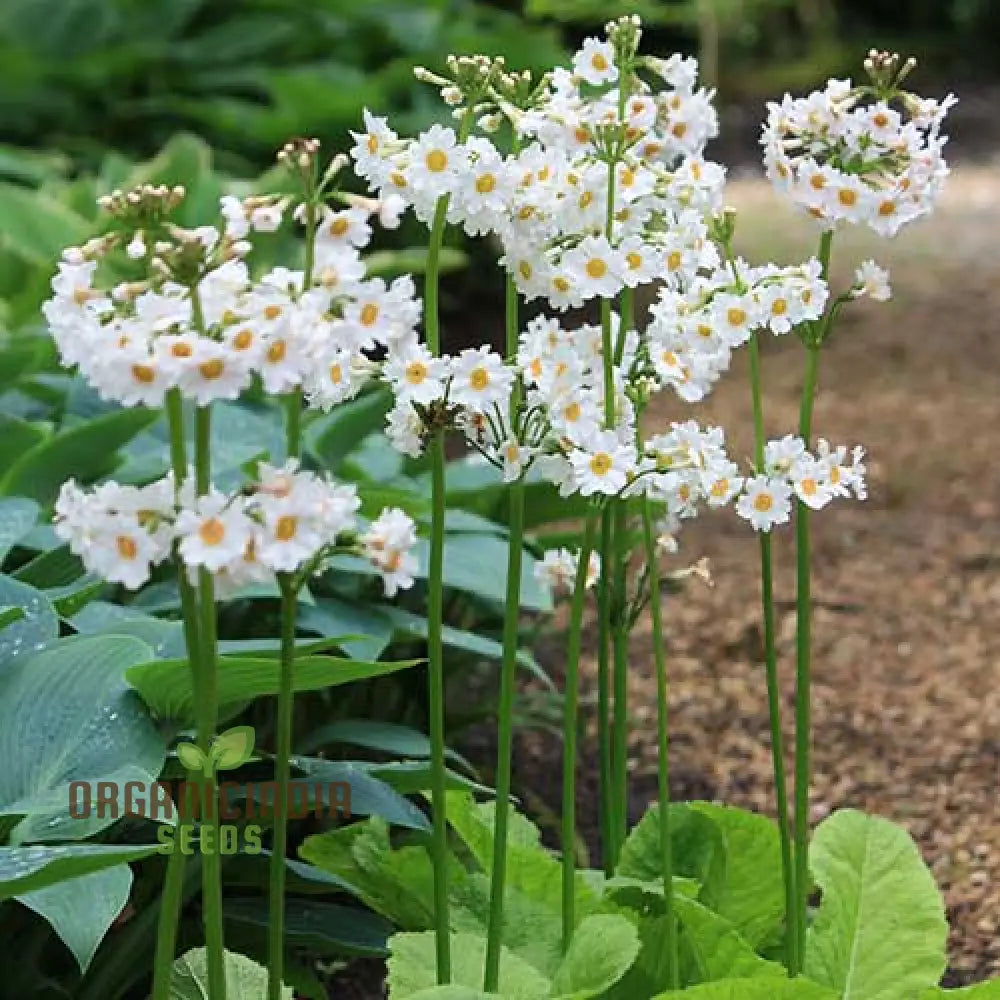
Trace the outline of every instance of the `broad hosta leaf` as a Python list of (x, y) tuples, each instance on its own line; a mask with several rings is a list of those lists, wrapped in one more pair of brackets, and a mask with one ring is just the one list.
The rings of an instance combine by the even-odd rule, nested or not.
[[(287, 945), (326, 955), (339, 955), (385, 957), (388, 953), (387, 942), (394, 930), (393, 925), (379, 916), (358, 908), (312, 899), (289, 897), (286, 902), (285, 939)], [(264, 940), (269, 917), (267, 899), (247, 897), (228, 901), (223, 909), (226, 919), (260, 931)]]
[(37, 655), (17, 661), (0, 675), (0, 784), (0, 813), (26, 816), (11, 836), (20, 841), (77, 839), (110, 825), (117, 817), (108, 813), (75, 820), (69, 816), (69, 783), (73, 781), (124, 780), (154, 781), (165, 761), (165, 745), (137, 696), (127, 686), (122, 675), (132, 665), (149, 659), (149, 647), (134, 638), (107, 636), (64, 640)]
[(12, 575), (18, 580), (40, 589), (61, 588), (73, 583), (86, 574), (81, 560), (69, 550), (68, 546), (63, 545), (40, 554), (30, 561), (16, 570)]
[(827, 988), (803, 978), (789, 979), (756, 978), (752, 979), (731, 979), (705, 984), (681, 991), (668, 991), (657, 996), (652, 1000), (836, 1000), (837, 994)]
[[(343, 719), (318, 727), (297, 744), (303, 752), (310, 753), (324, 746), (334, 744), (347, 744), (381, 752), (395, 757), (412, 758), (428, 758), (432, 755), (429, 737), (413, 728), (392, 723), (361, 719)], [(446, 748), (445, 753), (452, 760), (468, 766), (459, 754)]]
[(335, 408), (330, 414), (315, 421), (306, 432), (306, 446), (320, 465), (332, 472), (336, 472), (344, 458), (360, 445), (368, 434), (381, 429), (392, 401), (390, 392), (381, 390), (366, 394)]
[(11, 548), (33, 528), (38, 517), (39, 505), (32, 500), (20, 497), (6, 497), (0, 500), (0, 563), (5, 559)]
[(85, 220), (55, 199), (43, 192), (4, 182), (0, 186), (0, 215), (4, 220), (4, 242), (24, 259), (36, 264), (49, 265), (56, 260), (64, 247), (77, 243), (89, 235), (90, 227)]
[(823, 895), (820, 907), (807, 941), (805, 969), (808, 977), (835, 990), (843, 1000), (907, 1000), (936, 985), (945, 971), (947, 928), (941, 896), (914, 842), (905, 831), (886, 820), (845, 809), (832, 815), (817, 828), (810, 851), (810, 866)]
[(30, 497), (44, 503), (50, 503), (55, 499), (63, 482), (72, 477), (88, 481), (107, 473), (113, 468), (116, 450), (156, 419), (157, 412), (138, 408), (115, 411), (75, 425), (40, 443), (27, 452), (9, 469), (0, 481), (0, 492), (9, 495), (16, 494)]
[(156, 658), (177, 658), (185, 655), (185, 642), (182, 622), (162, 620), (127, 607), (95, 600), (72, 616), (70, 623), (80, 634), (89, 635), (109, 634), (134, 636), (148, 645)]
[[(46, 431), (34, 423), (3, 412), (0, 416), (0, 469), (6, 469), (23, 454), (41, 442), (46, 436)], [(4, 381), (0, 377), (0, 384)]]
[(342, 648), (353, 656), (366, 659), (378, 659), (392, 640), (394, 628), (388, 617), (380, 609), (363, 604), (357, 604), (331, 597), (320, 597), (312, 604), (299, 606), (298, 627), (302, 630), (314, 632), (323, 636), (357, 635), (362, 638), (343, 643)]
[(639, 952), (639, 937), (635, 926), (623, 916), (603, 914), (587, 917), (576, 928), (570, 946), (552, 982), (551, 995), (566, 1000), (587, 1000), (598, 995), (613, 986), (629, 969)]
[[(390, 952), (387, 981), (390, 1000), (407, 1000), (420, 992), (434, 987), (437, 982), (434, 932), (395, 934), (389, 941)], [(507, 950), (501, 950), (498, 994), (506, 1000), (541, 1000), (549, 995), (550, 981), (530, 965)], [(451, 934), (452, 983), (479, 990), (484, 978), (486, 940), (483, 936), (468, 934)]]
[[(153, 661), (128, 669), (127, 678), (157, 717), (185, 725), (194, 722), (194, 698), (189, 667), (186, 659)], [(327, 656), (307, 656), (296, 658), (294, 688), (296, 692), (317, 690), (383, 675), (411, 667), (422, 660), (367, 662)], [(277, 694), (280, 688), (280, 663), (276, 658), (223, 657), (218, 660), (218, 682), (219, 704), (224, 706)]]
[(760, 976), (786, 976), (785, 970), (781, 965), (762, 959), (728, 921), (696, 901), (679, 896), (674, 900), (681, 929), (680, 947), (682, 983), (690, 985), (730, 978), (754, 978)]
[[(268, 1000), (268, 974), (265, 968), (242, 954), (226, 951), (225, 958), (226, 995), (234, 1000)], [(206, 952), (203, 947), (186, 953), (175, 961), (172, 970), (170, 984), (170, 1000), (204, 1000), (209, 996)], [(293, 988), (283, 986), (281, 990), (282, 1000), (292, 1000)]]
[(51, 886), (141, 859), (161, 850), (159, 844), (143, 845), (112, 845), (83, 843), (24, 847), (0, 847), (0, 901), (44, 889)]
[(6, 576), (0, 575), (0, 605), (20, 609), (22, 613), (21, 617), (7, 626), (0, 634), (0, 679), (10, 669), (14, 661), (37, 653), (57, 637), (59, 629), (57, 613), (47, 596), (37, 589)]
[(86, 972), (95, 953), (108, 930), (127, 904), (133, 879), (131, 869), (123, 864), (18, 896), (17, 900), (44, 918), (73, 954), (82, 972)]

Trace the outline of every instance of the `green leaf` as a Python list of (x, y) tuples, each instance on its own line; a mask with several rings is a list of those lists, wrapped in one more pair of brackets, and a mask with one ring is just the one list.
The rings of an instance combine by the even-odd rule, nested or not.
[(705, 984), (681, 991), (669, 991), (658, 995), (652, 1000), (836, 1000), (837, 995), (827, 988), (803, 978), (790, 979), (784, 978), (756, 978), (752, 979), (729, 979)]
[(373, 660), (381, 656), (393, 638), (393, 625), (380, 608), (366, 604), (358, 604), (332, 597), (318, 597), (313, 604), (299, 605), (298, 626), (300, 630), (314, 632), (323, 636), (359, 635), (365, 638), (343, 643), (341, 647), (352, 656), (364, 659)]
[(114, 845), (81, 843), (74, 844), (21, 847), (0, 847), (0, 901), (28, 893), (147, 857), (162, 850), (160, 845)]
[(30, 499), (18, 497), (8, 497), (0, 499), (0, 564), (4, 560), (9, 552), (34, 526), (38, 518), (39, 508), (37, 503)]
[[(383, 250), (367, 255), (365, 259), (367, 274), (372, 275), (391, 277), (404, 273), (419, 274), (426, 272), (427, 248), (422, 246), (404, 248), (397, 250)], [(467, 256), (460, 249), (452, 247), (442, 247), (439, 259), (440, 273), (445, 274), (461, 269), (467, 265)]]
[(810, 866), (823, 897), (807, 941), (805, 969), (810, 978), (835, 990), (845, 1000), (907, 1000), (938, 984), (946, 966), (947, 927), (941, 897), (915, 843), (905, 831), (886, 820), (845, 809), (826, 819), (816, 830), (810, 850)]
[(332, 472), (337, 472), (343, 459), (360, 445), (371, 432), (381, 429), (392, 402), (391, 394), (387, 389), (366, 394), (335, 408), (330, 414), (320, 418), (310, 425), (305, 435), (307, 448), (320, 466)]
[(216, 768), (229, 770), (237, 768), (248, 761), (253, 754), (255, 735), (254, 729), (250, 726), (238, 726), (229, 729), (215, 737), (211, 752), (211, 758)]
[(85, 973), (109, 928), (121, 913), (128, 901), (133, 879), (131, 868), (122, 864), (20, 895), (17, 900), (44, 918), (73, 954), (81, 971)]
[[(154, 661), (135, 666), (127, 671), (127, 678), (157, 717), (185, 725), (194, 723), (194, 696), (187, 660), (179, 659)], [(221, 657), (218, 662), (218, 682), (219, 704), (225, 706), (277, 694), (280, 689), (280, 662), (274, 658)], [(384, 675), (410, 667), (422, 661), (417, 660), (376, 662), (359, 661), (327, 656), (306, 656), (297, 659), (294, 686), (296, 692), (317, 690)]]
[(8, 495), (17, 494), (31, 497), (44, 504), (54, 501), (63, 482), (71, 478), (90, 481), (110, 472), (115, 466), (115, 451), (157, 418), (156, 411), (134, 408), (114, 411), (75, 425), (36, 445), (11, 466), (0, 481), (0, 492)]
[[(670, 813), (675, 874), (697, 880), (702, 886), (699, 898), (703, 904), (728, 920), (753, 947), (768, 941), (781, 925), (784, 913), (784, 899), (778, 836), (775, 826), (768, 818), (746, 811), (708, 803), (672, 803)], [(629, 835), (622, 851), (617, 874), (652, 881), (662, 877), (658, 805), (653, 805)]]
[[(226, 995), (234, 1000), (268, 1000), (268, 974), (265, 968), (242, 954), (226, 951), (225, 958)], [(204, 1000), (209, 996), (208, 987), (207, 954), (205, 948), (197, 948), (186, 953), (175, 961), (172, 968), (170, 984), (170, 1000)], [(281, 1000), (293, 1000), (293, 991), (291, 987), (281, 986)]]
[(18, 841), (79, 839), (111, 824), (118, 817), (111, 812), (94, 810), (88, 818), (73, 819), (69, 814), (69, 783), (138, 780), (150, 784), (160, 773), (166, 756), (164, 743), (138, 698), (128, 687), (122, 675), (133, 664), (149, 659), (149, 648), (134, 638), (107, 637), (65, 639), (33, 657), (20, 659), (0, 674), (0, 777), (0, 814), (26, 816), (11, 836)]
[(40, 554), (16, 570), (12, 575), (17, 579), (39, 589), (61, 588), (73, 583), (83, 576), (85, 572), (81, 559), (70, 551), (69, 547), (64, 545)]
[(59, 631), (58, 616), (48, 597), (36, 589), (6, 576), (0, 575), (0, 606), (17, 608), (21, 611), (21, 616), (0, 632), (0, 679), (15, 661), (34, 654), (56, 639)]
[[(0, 413), (0, 469), (6, 469), (23, 454), (41, 442), (46, 436), (46, 431), (36, 424), (7, 413)], [(6, 379), (0, 379), (1, 384)]]
[(186, 650), (182, 623), (178, 621), (165, 621), (128, 607), (101, 601), (92, 601), (70, 618), (70, 623), (80, 634), (89, 635), (111, 634), (132, 636), (146, 643), (156, 658), (176, 658), (184, 655)]
[(601, 914), (588, 917), (579, 924), (574, 932), (569, 949), (554, 977), (551, 988), (551, 996), (569, 1000), (587, 1000), (609, 989), (624, 975), (635, 960), (639, 951), (639, 938), (635, 927), (626, 917), (609, 914)]
[[(435, 952), (435, 933), (399, 933), (390, 938), (387, 982), (390, 1000), (406, 1000), (423, 990), (432, 989), (437, 983)], [(550, 981), (530, 965), (505, 949), (501, 949), (498, 993), (506, 1000), (541, 1000), (549, 995)], [(486, 938), (471, 934), (451, 934), (452, 983), (475, 989), (480, 988), (484, 978)]]
[[(302, 858), (352, 886), (353, 894), (372, 910), (406, 930), (420, 931), (434, 926), (434, 878), (432, 862), (426, 848), (419, 846), (391, 847), (388, 824), (380, 818), (373, 819), (308, 837), (298, 851)], [(464, 878), (464, 871), (452, 857), (450, 861), (457, 879)]]
[(785, 977), (786, 971), (780, 964), (762, 959), (728, 921), (696, 901), (681, 897), (675, 898), (676, 911), (681, 927), (681, 962), (682, 982), (690, 985), (730, 978), (754, 978), (760, 976)]
[[(365, 748), (393, 756), (405, 758), (428, 758), (432, 755), (429, 737), (413, 728), (392, 723), (362, 719), (342, 719), (319, 727), (304, 737), (296, 746), (304, 753), (310, 753), (324, 746), (332, 744), (346, 744)], [(447, 757), (465, 766), (470, 766), (459, 754), (447, 748), (445, 752)]]
[(8, 626), (24, 618), (25, 615), (23, 607), (13, 606), (0, 606), (0, 631)]
[(91, 227), (87, 221), (47, 194), (0, 181), (0, 215), (4, 220), (3, 236), (5, 244), (23, 259), (36, 264), (49, 265), (57, 260), (63, 248), (81, 242), (89, 234)]
[[(393, 925), (379, 916), (357, 908), (319, 900), (290, 897), (286, 901), (285, 928), (285, 941), (287, 946), (304, 949), (324, 955), (335, 955), (385, 957), (388, 953), (387, 941), (393, 932)], [(269, 919), (267, 899), (245, 897), (225, 902), (224, 913), (226, 919), (262, 932), (268, 927)]]

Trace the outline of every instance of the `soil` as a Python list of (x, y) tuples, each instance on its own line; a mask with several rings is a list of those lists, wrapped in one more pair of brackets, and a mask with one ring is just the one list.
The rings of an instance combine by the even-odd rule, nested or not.
[[(813, 820), (848, 805), (886, 816), (911, 830), (945, 895), (951, 928), (948, 986), (1000, 975), (1000, 510), (1000, 464), (995, 460), (1000, 422), (1000, 269), (994, 248), (1000, 225), (1000, 162), (958, 167), (935, 217), (910, 227), (891, 243), (854, 231), (836, 237), (833, 281), (843, 287), (858, 262), (869, 255), (891, 268), (894, 294), (890, 304), (860, 303), (846, 309), (835, 337), (824, 352), (813, 428), (833, 442), (863, 443), (868, 452), (870, 496), (866, 503), (839, 502), (814, 517), (814, 747)], [(664, 605), (671, 679), (672, 798), (713, 798), (773, 815), (769, 732), (759, 616), (758, 549), (752, 532), (729, 511), (702, 518), (685, 531), (676, 569), (707, 556), (715, 585), (691, 583)], [(739, 176), (728, 191), (739, 213), (738, 242), (747, 259), (791, 261), (813, 254), (817, 233), (755, 176)], [(656, 797), (655, 693), (648, 620), (634, 632), (630, 663), (630, 820), (637, 821)], [(538, 728), (518, 735), (514, 794), (551, 835), (556, 828), (560, 797), (558, 736)], [(665, 421), (690, 417), (723, 425), (735, 456), (751, 454), (750, 403), (744, 354), (706, 403), (690, 409), (666, 404), (653, 416)], [(796, 428), (802, 359), (799, 342), (788, 336), (763, 345), (768, 434), (776, 437)], [(775, 533), (776, 589), (787, 740), (792, 716), (794, 641), (794, 566), (790, 525)], [(593, 718), (578, 772), (580, 831), (593, 863), (598, 856)], [(381, 996), (379, 963), (361, 963), (343, 976), (344, 998)], [(489, 776), (493, 757), (491, 726), (480, 729), (462, 748)], [(562, 636), (551, 634), (538, 651), (556, 679), (561, 675)], [(594, 698), (593, 621), (585, 637), (584, 696)]]

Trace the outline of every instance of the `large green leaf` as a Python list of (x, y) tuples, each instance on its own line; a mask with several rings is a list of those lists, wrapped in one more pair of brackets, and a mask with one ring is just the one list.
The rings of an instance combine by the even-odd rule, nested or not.
[(336, 472), (344, 458), (360, 445), (371, 432), (381, 429), (392, 402), (391, 394), (386, 390), (366, 394), (335, 408), (330, 414), (316, 420), (306, 431), (306, 446), (320, 466), (332, 472)]
[[(185, 659), (154, 661), (135, 666), (127, 671), (127, 680), (140, 693), (152, 712), (160, 718), (183, 724), (194, 722), (194, 695), (188, 663)], [(294, 688), (296, 692), (317, 690), (380, 676), (413, 666), (421, 660), (370, 662), (319, 655), (296, 658)], [(220, 705), (225, 706), (277, 694), (280, 689), (280, 663), (276, 658), (221, 657), (218, 662), (217, 678)]]
[(907, 1000), (938, 984), (946, 966), (947, 926), (940, 894), (912, 839), (905, 831), (886, 820), (845, 809), (826, 819), (816, 830), (810, 850), (810, 866), (822, 893), (820, 908), (807, 940), (805, 969), (810, 978), (835, 990), (843, 1000)]
[[(338, 955), (383, 957), (388, 954), (387, 943), (393, 931), (393, 925), (375, 914), (353, 907), (312, 899), (289, 897), (286, 901), (285, 930), (286, 946), (302, 948), (325, 955)], [(224, 913), (226, 919), (257, 931), (265, 941), (269, 921), (268, 901), (263, 898), (243, 897), (225, 902)]]
[(0, 181), (0, 216), (4, 220), (2, 242), (24, 259), (36, 264), (49, 265), (56, 260), (64, 247), (79, 243), (89, 234), (90, 226), (84, 219), (47, 194)]
[[(751, 812), (703, 802), (671, 804), (670, 813), (674, 874), (694, 879), (701, 884), (700, 901), (725, 918), (753, 947), (769, 940), (781, 926), (784, 909), (779, 843), (776, 828), (768, 818)], [(662, 878), (659, 806), (654, 804), (629, 835), (621, 853), (618, 874), (651, 882)]]
[(17, 497), (0, 498), (0, 564), (5, 559), (11, 548), (19, 542), (34, 526), (38, 517), (39, 507), (33, 500)]
[(28, 496), (44, 503), (50, 503), (55, 499), (63, 482), (71, 478), (90, 481), (114, 469), (116, 450), (157, 418), (157, 412), (140, 408), (115, 411), (75, 425), (41, 442), (21, 456), (0, 480), (0, 492)]
[[(437, 984), (434, 932), (400, 933), (391, 937), (387, 980), (390, 1000), (405, 1000)], [(541, 1000), (549, 995), (550, 981), (530, 965), (505, 949), (501, 949), (498, 994), (506, 1000)], [(486, 938), (471, 934), (451, 934), (452, 983), (475, 989), (480, 988), (484, 979)]]
[(836, 1000), (836, 994), (829, 989), (804, 978), (788, 979), (757, 978), (753, 979), (730, 979), (705, 984), (681, 991), (669, 991), (658, 995), (652, 1000)]
[[(268, 1000), (268, 974), (265, 968), (242, 954), (226, 951), (225, 958), (226, 995), (234, 1000)], [(207, 958), (205, 948), (199, 948), (186, 953), (175, 961), (172, 970), (170, 984), (170, 1000), (204, 1000), (209, 996)], [(281, 993), (282, 1000), (292, 1000), (293, 992), (291, 987), (282, 986)]]
[(132, 883), (132, 872), (128, 865), (122, 864), (17, 896), (18, 901), (44, 918), (73, 954), (82, 972), (86, 972), (95, 953), (113, 922), (118, 918), (128, 901)]
[(71, 617), (70, 622), (79, 634), (90, 635), (112, 634), (134, 636), (147, 644), (155, 657), (164, 659), (184, 656), (186, 649), (182, 622), (159, 619), (128, 607), (100, 601), (93, 601)]
[(119, 845), (82, 843), (73, 844), (20, 847), (0, 847), (0, 901), (41, 890), (51, 886), (141, 859), (161, 850), (160, 845)]
[(57, 638), (59, 630), (57, 613), (46, 595), (34, 588), (5, 575), (0, 575), (0, 606), (21, 609), (22, 616), (10, 624), (0, 632), (0, 679), (16, 660), (35, 654)]
[(0, 413), (0, 470), (5, 470), (11, 465), (24, 453), (39, 444), (46, 437), (46, 431), (38, 425), (7, 413)]
[(782, 965), (762, 959), (728, 921), (696, 901), (678, 895), (674, 901), (682, 932), (680, 945), (682, 983), (690, 985), (730, 978), (754, 978), (760, 976), (784, 977), (786, 973)]
[(639, 937), (635, 926), (622, 915), (600, 914), (585, 918), (576, 928), (568, 951), (554, 977), (551, 988), (551, 996), (567, 1000), (588, 1000), (606, 991), (623, 977), (639, 953)]
[(137, 696), (124, 681), (125, 670), (148, 659), (150, 651), (144, 643), (130, 637), (104, 637), (67, 639), (32, 657), (19, 660), (0, 675), (0, 778), (0, 814), (25, 816), (12, 835), (17, 841), (78, 839), (111, 824), (119, 816), (94, 809), (88, 818), (72, 819), (69, 814), (69, 786), (71, 782), (130, 781), (152, 782), (158, 776), (165, 759), (165, 745)]
[(920, 1000), (969, 1000), (1000, 1000), (1000, 979), (995, 979), (978, 983), (964, 988), (952, 989), (934, 988), (921, 995)]

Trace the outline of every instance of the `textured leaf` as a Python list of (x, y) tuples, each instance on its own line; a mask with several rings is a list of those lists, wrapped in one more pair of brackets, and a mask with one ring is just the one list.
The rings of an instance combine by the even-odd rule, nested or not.
[(96, 951), (110, 927), (120, 914), (128, 901), (133, 879), (131, 869), (126, 865), (122, 864), (17, 896), (18, 901), (44, 918), (73, 954), (82, 972), (86, 972)]
[[(437, 981), (434, 932), (400, 933), (391, 937), (387, 980), (390, 1000), (406, 1000), (421, 991), (436, 987)], [(503, 948), (500, 957), (498, 994), (506, 1000), (541, 1000), (549, 995), (550, 981), (525, 961)], [(478, 935), (466, 934), (451, 934), (452, 983), (479, 990), (483, 982), (485, 965), (486, 939)]]
[(682, 981), (686, 986), (729, 978), (754, 978), (760, 976), (786, 976), (785, 970), (781, 965), (762, 959), (727, 920), (693, 900), (678, 896), (674, 901), (681, 929), (681, 957)]
[(731, 979), (705, 984), (681, 991), (669, 991), (658, 995), (652, 1000), (836, 1000), (836, 993), (805, 978), (789, 979), (756, 978), (752, 979)]
[[(225, 955), (226, 996), (241, 1000), (268, 1000), (268, 974), (265, 968), (244, 955), (227, 951)], [(170, 1000), (204, 1000), (209, 996), (206, 952), (203, 947), (188, 952), (176, 960), (172, 968), (170, 984)], [(281, 990), (282, 1000), (292, 1000), (293, 988), (284, 986)]]
[(152, 782), (158, 777), (165, 759), (165, 745), (140, 701), (124, 681), (123, 674), (129, 666), (149, 658), (149, 648), (134, 638), (105, 636), (64, 640), (35, 656), (17, 661), (0, 675), (0, 777), (0, 813), (26, 816), (11, 836), (17, 841), (79, 839), (111, 824), (118, 816), (112, 811), (93, 811), (89, 818), (73, 819), (69, 814), (69, 782), (93, 783), (100, 780)]
[(38, 518), (39, 508), (37, 503), (30, 499), (19, 497), (5, 497), (0, 500), (0, 563), (5, 559), (11, 548), (19, 542), (34, 526)]
[(0, 632), (0, 679), (10, 669), (14, 661), (37, 653), (57, 638), (59, 629), (58, 616), (48, 597), (37, 589), (7, 576), (0, 575), (0, 606), (18, 608), (23, 614)]
[(845, 809), (826, 819), (816, 830), (810, 852), (810, 866), (822, 893), (821, 905), (807, 940), (805, 969), (810, 978), (835, 990), (845, 1000), (907, 1000), (938, 984), (946, 966), (947, 926), (940, 894), (912, 839), (905, 831), (886, 820)]
[(66, 881), (76, 879), (146, 857), (161, 850), (159, 844), (143, 845), (114, 845), (82, 843), (25, 847), (0, 847), (0, 901), (41, 890)]
[(579, 924), (574, 932), (570, 947), (552, 981), (551, 996), (571, 1000), (589, 1000), (613, 986), (628, 970), (639, 952), (639, 939), (637, 930), (629, 920), (619, 915), (603, 914), (588, 917)]

